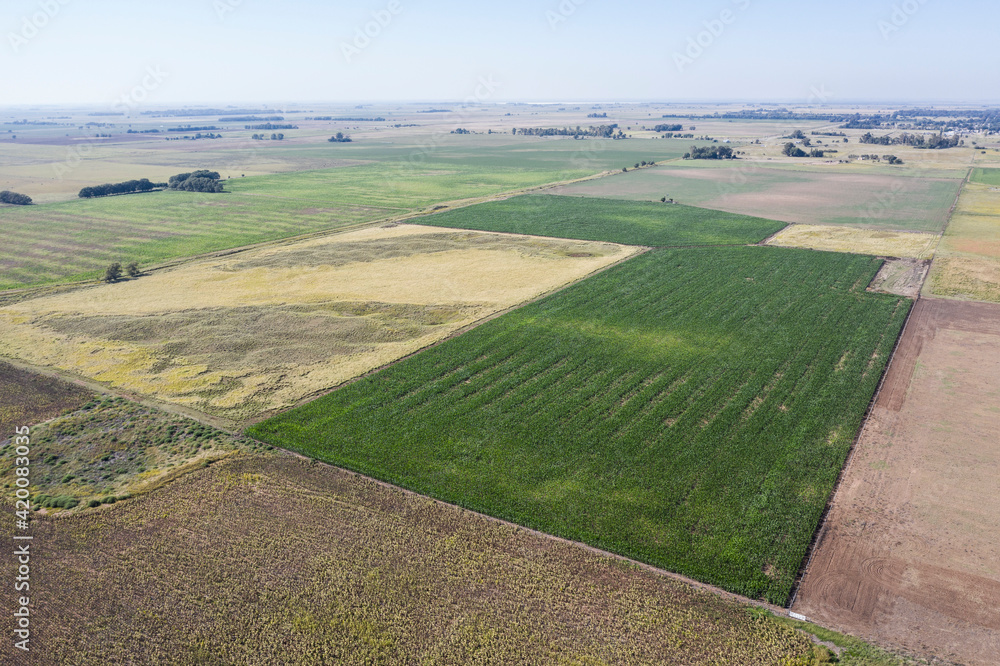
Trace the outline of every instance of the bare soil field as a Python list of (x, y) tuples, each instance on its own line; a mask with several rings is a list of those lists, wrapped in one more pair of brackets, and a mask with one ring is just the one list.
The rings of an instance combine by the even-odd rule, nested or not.
[(901, 295), (916, 299), (919, 295), (929, 270), (931, 262), (927, 260), (909, 259), (888, 259), (868, 287), (869, 291)]
[(1000, 656), (1000, 494), (1000, 305), (924, 299), (917, 302), (870, 418), (866, 424), (833, 501), (826, 523), (792, 609), (828, 626), (926, 656), (932, 655), (967, 664), (994, 665)]
[[(943, 229), (962, 183), (962, 173), (953, 177), (925, 177), (919, 172), (900, 170), (896, 175), (852, 165), (804, 169), (772, 168), (761, 162), (744, 161), (733, 164), (698, 166), (677, 163), (551, 189), (553, 194), (648, 200), (658, 200), (665, 196), (684, 204), (800, 224), (839, 224), (882, 229), (897, 229), (938, 233)], [(943, 176), (948, 172), (935, 172)]]
[(903, 258), (927, 259), (931, 257), (940, 238), (938, 234), (885, 230), (863, 229), (842, 226), (797, 224), (791, 225), (768, 240), (766, 244), (787, 247), (800, 247), (820, 250)]
[(117, 389), (153, 397), (236, 421), (291, 404), (416, 351), (472, 323), (577, 280), (640, 251), (619, 245), (407, 225), (373, 228), (189, 263), (123, 282), (83, 288), (16, 302), (0, 309), (0, 354), (97, 380)]
[(25, 371), (0, 361), (0, 441), (10, 438), (15, 428), (23, 426), (30, 426), (76, 408), (89, 400), (92, 396), (91, 392), (83, 388), (59, 380)]
[[(190, 473), (157, 491), (111, 505), (35, 517), (32, 530), (41, 549), (32, 560), (32, 644), (30, 664), (174, 663), (179, 664), (590, 664), (779, 664), (807, 666), (829, 663), (830, 652), (768, 613), (622, 561), (287, 454), (238, 455)], [(839, 663), (872, 666), (903, 665), (904, 661), (850, 640)], [(11, 636), (14, 618), (8, 612), (0, 621), (0, 630)], [(0, 535), (9, 539), (13, 521), (5, 521)]]

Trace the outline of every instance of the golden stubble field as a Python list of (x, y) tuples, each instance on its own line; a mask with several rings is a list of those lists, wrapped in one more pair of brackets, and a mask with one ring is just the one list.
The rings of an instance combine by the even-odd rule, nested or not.
[(925, 294), (972, 300), (1000, 302), (1000, 187), (979, 183), (968, 183), (962, 193), (960, 199), (939, 247), (925, 290)]
[(820, 250), (902, 258), (927, 259), (932, 257), (940, 236), (933, 233), (867, 229), (827, 225), (792, 224), (768, 240), (766, 244), (785, 247), (798, 247)]
[(642, 250), (613, 244), (549, 239), (407, 225), (389, 225), (194, 262), (119, 283), (94, 286), (23, 301), (0, 309), (0, 354), (90, 378), (121, 391), (153, 397), (237, 422), (285, 407), (426, 347), (477, 321), (571, 283)]

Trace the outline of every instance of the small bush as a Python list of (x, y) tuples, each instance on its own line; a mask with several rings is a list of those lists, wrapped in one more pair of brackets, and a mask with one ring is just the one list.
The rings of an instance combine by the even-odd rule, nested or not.
[(136, 261), (131, 261), (126, 265), (125, 270), (129, 277), (137, 277), (142, 274)]

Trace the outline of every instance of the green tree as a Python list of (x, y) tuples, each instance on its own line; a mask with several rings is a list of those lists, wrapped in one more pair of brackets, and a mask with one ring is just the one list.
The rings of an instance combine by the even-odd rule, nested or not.
[(122, 276), (122, 266), (120, 262), (112, 262), (106, 269), (102, 280), (108, 282), (113, 282), (119, 280)]
[(131, 261), (125, 266), (125, 270), (129, 277), (137, 277), (141, 275), (141, 272), (138, 265), (138, 261)]

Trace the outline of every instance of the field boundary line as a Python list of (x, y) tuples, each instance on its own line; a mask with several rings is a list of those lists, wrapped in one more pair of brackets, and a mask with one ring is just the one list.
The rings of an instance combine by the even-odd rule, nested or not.
[[(344, 381), (334, 386), (325, 388), (302, 397), (290, 406), (269, 411), (242, 422), (241, 421), (237, 432), (242, 435), (247, 428), (277, 415), (300, 407), (402, 362), (460, 336), (485, 324), (492, 320), (520, 309), (577, 285), (595, 276), (657, 249), (645, 246), (631, 246), (617, 244), (624, 248), (633, 250), (624, 257), (614, 262), (598, 268), (585, 275), (526, 300), (480, 318), (457, 329), (441, 339), (430, 343), (399, 358), (372, 369), (362, 374)], [(527, 236), (524, 234), (516, 234), (520, 236)]]
[(919, 295), (913, 300), (906, 318), (883, 370), (879, 383), (864, 414), (861, 425), (856, 434), (820, 518), (820, 522), (807, 551), (807, 555), (795, 579), (787, 608), (791, 609), (794, 605), (803, 580), (809, 569), (818, 548), (828, 530), (829, 524), (828, 518), (844, 479), (853, 462), (858, 445), (870, 422), (870, 418), (883, 388), (896, 354), (905, 335), (917, 305), (921, 299)]
[[(314, 464), (335, 470), (340, 473), (369, 481), (383, 488), (429, 501), (437, 505), (452, 508), (496, 524), (503, 525), (551, 541), (579, 548), (602, 557), (629, 564), (639, 569), (680, 582), (741, 604), (765, 609), (777, 615), (790, 618), (788, 609), (760, 600), (752, 599), (653, 565), (581, 542), (554, 535), (436, 498), (353, 470), (338, 466), (280, 447), (273, 447), (286, 454)], [(247, 438), (265, 446), (269, 445), (252, 438)]]

